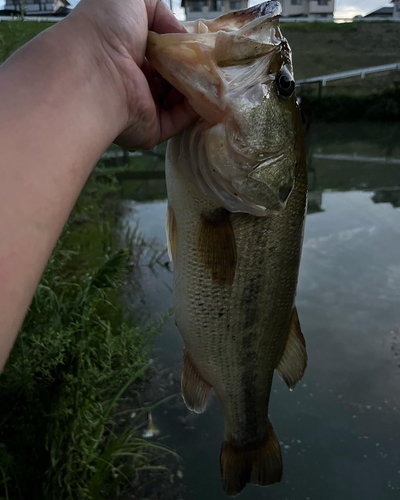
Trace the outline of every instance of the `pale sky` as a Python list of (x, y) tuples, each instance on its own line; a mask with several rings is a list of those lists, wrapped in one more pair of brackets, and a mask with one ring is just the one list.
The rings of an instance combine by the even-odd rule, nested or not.
[[(364, 14), (376, 9), (385, 5), (389, 5), (391, 4), (384, 1), (386, 0), (335, 0), (335, 17), (352, 17), (359, 14)], [(183, 9), (180, 8), (180, 0), (172, 0), (174, 10), (178, 18), (182, 19)], [(255, 0), (250, 0), (250, 6), (261, 2)], [(80, 0), (70, 0), (71, 4), (75, 5)], [(4, 0), (0, 0), (0, 8), (2, 8), (4, 4)], [(166, 1), (169, 5), (169, 0)]]

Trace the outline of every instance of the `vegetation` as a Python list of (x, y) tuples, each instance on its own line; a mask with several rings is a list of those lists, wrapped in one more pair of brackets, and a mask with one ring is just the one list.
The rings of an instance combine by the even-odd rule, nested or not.
[(397, 121), (400, 117), (400, 85), (396, 85), (380, 93), (375, 93), (368, 95), (357, 95), (341, 94), (326, 96), (322, 96), (320, 99), (314, 96), (306, 96), (302, 97), (302, 108), (305, 113), (311, 113), (314, 118), (329, 121), (347, 121), (364, 120)]
[(286, 33), (300, 32), (301, 33), (334, 33), (332, 32), (346, 33), (350, 31), (357, 31), (360, 25), (359, 23), (346, 23), (324, 22), (317, 21), (311, 22), (285, 22), (281, 22), (282, 30)]
[(155, 458), (166, 453), (165, 449), (140, 437), (141, 410), (125, 427), (121, 427), (119, 411), (123, 410), (129, 416), (134, 401), (131, 388), (129, 402), (122, 400), (131, 386), (144, 380), (151, 337), (160, 325), (152, 324), (139, 325), (138, 317), (127, 317), (121, 303), (124, 281), (138, 263), (143, 242), (135, 232), (128, 236), (127, 248), (121, 248), (121, 238), (115, 230), (119, 213), (113, 200), (104, 200), (117, 190), (114, 176), (92, 175), (69, 220), (48, 264), (29, 311), (0, 381), (0, 498), (17, 500), (22, 499), (99, 500), (114, 499), (133, 481), (141, 470), (156, 467)]
[(47, 28), (53, 25), (53, 23), (43, 22), (25, 22), (21, 20), (16, 21), (4, 21), (0, 22), (0, 62), (2, 62), (12, 54), (16, 50)]
[[(356, 22), (348, 24), (341, 24), (317, 22), (313, 23), (282, 23), (281, 27), (292, 48), (296, 78), (298, 79), (367, 67), (399, 62), (400, 31), (398, 23), (382, 22)], [(364, 82), (367, 86), (369, 80), (368, 76)]]

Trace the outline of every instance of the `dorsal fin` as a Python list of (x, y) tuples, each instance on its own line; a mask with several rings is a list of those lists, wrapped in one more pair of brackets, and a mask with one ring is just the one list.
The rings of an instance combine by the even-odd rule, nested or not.
[(293, 308), (288, 337), (284, 351), (276, 369), (279, 375), (289, 388), (293, 389), (303, 376), (307, 363), (307, 356), (305, 340), (301, 330), (296, 307)]

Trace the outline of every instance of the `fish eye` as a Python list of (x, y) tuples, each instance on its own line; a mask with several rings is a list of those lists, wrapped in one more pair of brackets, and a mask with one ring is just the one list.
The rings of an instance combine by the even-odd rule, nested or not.
[(277, 88), (280, 95), (284, 97), (290, 97), (293, 93), (295, 89), (295, 83), (294, 81), (287, 72), (281, 72), (277, 75), (276, 82)]

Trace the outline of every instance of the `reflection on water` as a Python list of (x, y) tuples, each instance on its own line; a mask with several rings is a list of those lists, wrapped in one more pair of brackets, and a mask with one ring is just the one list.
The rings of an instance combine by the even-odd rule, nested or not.
[[(281, 444), (284, 460), (284, 476), (281, 484), (266, 488), (248, 485), (239, 497), (277, 500), (336, 499), (399, 499), (400, 492), (400, 209), (393, 209), (400, 206), (400, 164), (385, 162), (355, 162), (348, 160), (321, 159), (321, 155), (352, 154), (400, 158), (398, 142), (400, 127), (375, 130), (375, 136), (367, 126), (359, 125), (353, 130), (336, 125), (320, 127), (309, 136), (310, 178), (311, 189), (297, 299), (297, 305), (309, 355), (309, 365), (303, 380), (291, 393), (277, 377), (274, 382), (270, 405), (272, 422)], [(164, 443), (174, 448), (186, 463), (182, 480), (187, 486), (185, 500), (225, 499), (219, 477), (219, 454), (223, 433), (223, 420), (217, 401), (215, 397), (203, 415), (190, 414), (182, 405), (156, 409), (153, 420), (165, 438)], [(142, 282), (147, 304), (154, 313), (171, 307), (172, 274), (161, 266), (156, 272), (144, 270)], [(140, 228), (146, 236), (157, 239), (161, 248), (166, 245), (164, 226), (166, 200), (141, 203), (131, 202), (136, 211), (130, 220), (133, 225), (139, 217)], [(173, 369), (181, 364), (182, 340), (171, 319), (156, 340), (154, 356)]]
[(400, 187), (396, 187), (394, 188), (384, 188), (376, 190), (372, 198), (375, 203), (391, 203), (394, 208), (400, 208)]

